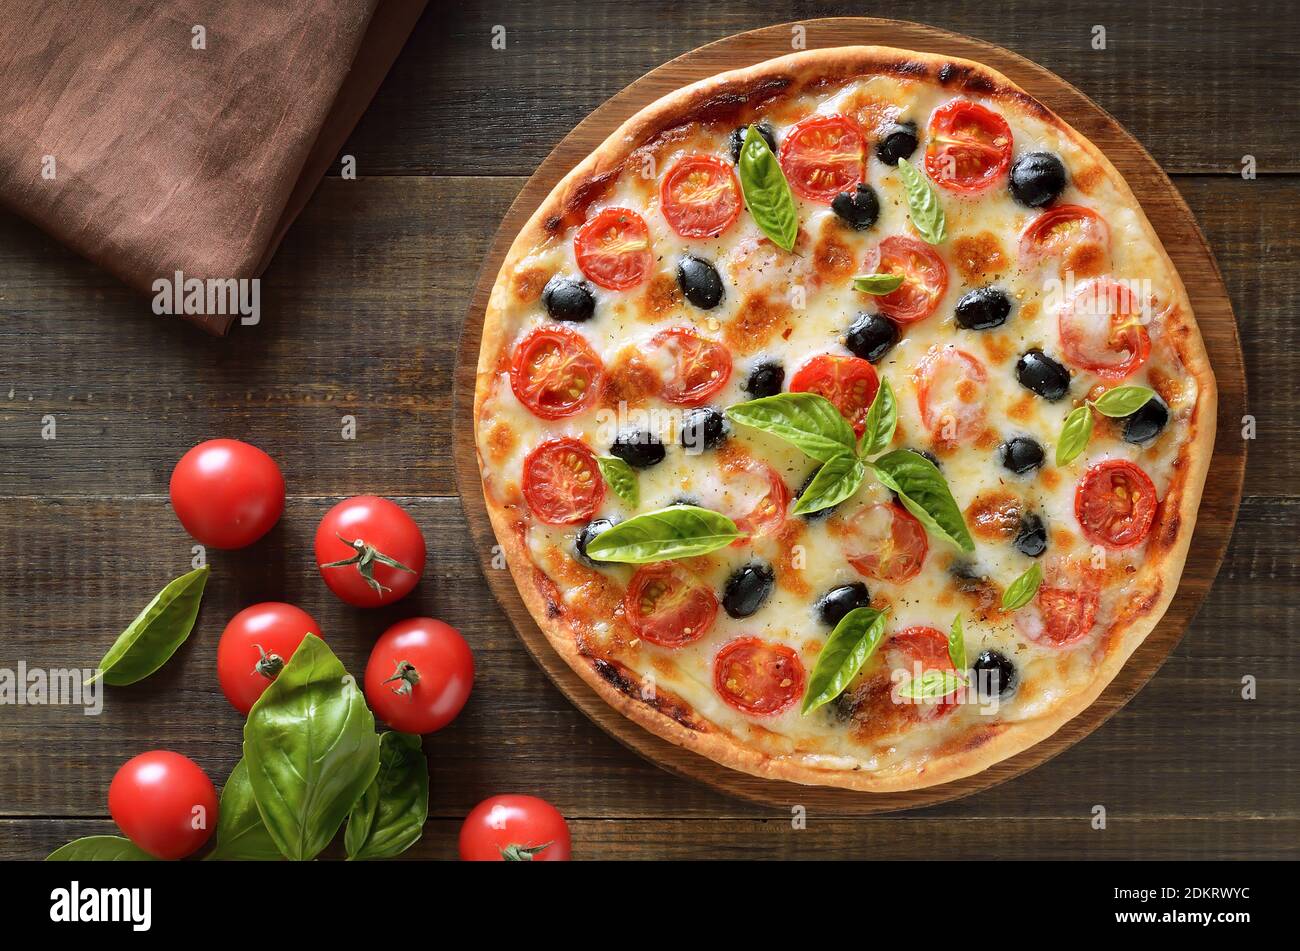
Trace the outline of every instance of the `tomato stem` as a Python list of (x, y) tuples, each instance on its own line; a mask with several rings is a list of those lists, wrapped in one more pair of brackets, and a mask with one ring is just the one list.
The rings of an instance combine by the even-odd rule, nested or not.
[(364, 581), (379, 595), (392, 590), (378, 581), (373, 574), (375, 562), (399, 570), (414, 574), (415, 570), (386, 555), (373, 546), (369, 545), (359, 538), (351, 541), (336, 533), (337, 538), (354, 550), (354, 554), (349, 558), (320, 565), (321, 568), (337, 568), (356, 565)]
[(402, 681), (393, 691), (398, 696), (411, 696), (413, 687), (420, 682), (420, 674), (413, 664), (405, 660), (401, 660), (397, 662), (394, 674), (382, 682), (389, 683), (395, 681)]
[(552, 845), (554, 841), (535, 846), (525, 846), (521, 844), (512, 843), (500, 849), (501, 854), (504, 861), (533, 861), (536, 855)]
[(285, 665), (283, 658), (274, 653), (267, 654), (261, 645), (255, 644), (260, 656), (253, 670), (269, 680), (274, 680), (278, 675)]

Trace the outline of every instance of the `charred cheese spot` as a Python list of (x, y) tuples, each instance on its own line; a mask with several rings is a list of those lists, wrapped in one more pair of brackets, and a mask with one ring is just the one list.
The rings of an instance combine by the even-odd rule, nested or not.
[(814, 249), (814, 268), (818, 277), (829, 283), (846, 281), (854, 275), (856, 270), (853, 250), (849, 245), (838, 239), (829, 226), (823, 228), (821, 236)]
[(723, 333), (724, 339), (733, 352), (742, 355), (748, 355), (766, 348), (774, 337), (787, 330), (792, 312), (788, 305), (776, 302), (764, 295), (751, 295), (743, 301), (737, 313), (725, 327)]
[(617, 408), (621, 403), (631, 408), (643, 405), (650, 397), (658, 392), (661, 386), (661, 380), (654, 368), (647, 364), (636, 347), (627, 347), (620, 351), (612, 364), (608, 367), (601, 402), (605, 408)]
[(967, 284), (983, 284), (1007, 271), (1009, 263), (998, 238), (990, 232), (986, 231), (975, 235), (957, 238), (953, 243), (953, 253), (958, 270)]
[(800, 597), (806, 597), (811, 590), (802, 570), (805, 565), (806, 552), (800, 542), (807, 526), (801, 519), (788, 519), (776, 537), (779, 554), (776, 560), (776, 580), (778, 587)]
[(966, 520), (975, 535), (988, 541), (1004, 541), (1014, 536), (1020, 524), (1023, 506), (1020, 500), (1008, 492), (995, 491), (979, 495), (966, 509)]
[(490, 425), (486, 434), (486, 445), (490, 459), (499, 464), (509, 457), (517, 445), (518, 441), (517, 435), (514, 429), (508, 422), (498, 421)]
[(640, 315), (649, 320), (658, 320), (682, 308), (683, 300), (677, 280), (672, 275), (660, 272), (651, 277), (644, 299), (644, 303)]
[(524, 304), (530, 304), (539, 300), (543, 289), (551, 274), (538, 266), (518, 269), (512, 277), (511, 286), (512, 292), (518, 302)]
[(984, 350), (991, 362), (998, 363), (1006, 362), (1014, 353), (1013, 343), (1008, 335), (984, 333), (980, 338)]
[(1069, 530), (1062, 528), (1058, 528), (1052, 531), (1052, 542), (1054, 549), (1062, 551), (1067, 551), (1074, 548), (1078, 538)]
[(1019, 422), (1024, 422), (1029, 420), (1033, 414), (1034, 406), (1032, 397), (1024, 396), (1016, 400), (1008, 407), (1007, 411), (1008, 417)]
[(1104, 171), (1096, 164), (1090, 164), (1074, 169), (1071, 174), (1071, 179), (1076, 188), (1084, 194), (1091, 194), (1094, 189), (1104, 177)]
[(993, 449), (999, 444), (1000, 440), (998, 433), (990, 427), (986, 427), (978, 436), (974, 444), (976, 448), (982, 451), (987, 451)]
[(865, 90), (860, 90), (852, 95), (848, 100), (844, 111), (857, 121), (869, 141), (877, 139), (896, 121), (902, 112), (901, 99), (895, 101)]
[(1046, 468), (1040, 471), (1038, 478), (1048, 490), (1054, 490), (1060, 483), (1060, 474), (1054, 469), (1050, 468)]
[(1073, 271), (1076, 279), (1098, 276), (1107, 270), (1108, 256), (1105, 250), (1093, 242), (1081, 242), (1072, 246), (1064, 256), (1061, 269), (1063, 274)]

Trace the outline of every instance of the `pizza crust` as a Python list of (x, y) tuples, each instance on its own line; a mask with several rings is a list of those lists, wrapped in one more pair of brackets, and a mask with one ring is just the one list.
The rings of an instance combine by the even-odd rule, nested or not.
[[(936, 785), (975, 774), (1044, 740), (1093, 703), (1159, 621), (1177, 591), (1215, 441), (1217, 397), (1213, 373), (1181, 279), (1132, 192), (1112, 164), (1093, 144), (1002, 74), (974, 61), (877, 46), (807, 50), (712, 77), (667, 95), (630, 118), (560, 182), (527, 222), (507, 254), (486, 308), (475, 392), (476, 440), (488, 514), (524, 603), (553, 647), (605, 702), (652, 733), (734, 769), (760, 777), (873, 792), (894, 792)], [(946, 750), (915, 772), (883, 775), (821, 763), (824, 757), (776, 756), (749, 748), (697, 717), (684, 716), (671, 702), (647, 702), (625, 691), (579, 644), (557, 600), (554, 585), (533, 559), (522, 533), (520, 502), (503, 497), (483, 462), (482, 411), (513, 341), (506, 305), (510, 274), (532, 249), (585, 218), (585, 209), (618, 174), (636, 151), (679, 125), (793, 92), (822, 81), (880, 72), (995, 99), (1053, 125), (1087, 153), (1138, 215), (1142, 229), (1163, 260), (1174, 315), (1167, 328), (1185, 368), (1196, 380), (1198, 392), (1172, 482), (1161, 503), (1138, 588), (1148, 593), (1101, 634), (1106, 652), (1087, 687), (1071, 694), (1038, 718), (972, 729), (967, 742)]]

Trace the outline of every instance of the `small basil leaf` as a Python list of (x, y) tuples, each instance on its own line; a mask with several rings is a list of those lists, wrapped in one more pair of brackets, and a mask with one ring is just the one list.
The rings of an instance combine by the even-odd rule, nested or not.
[(428, 813), (429, 787), (428, 765), (419, 736), (396, 732), (386, 732), (380, 735), (380, 766), (377, 775), (350, 813), (344, 839), (348, 859), (376, 859), (393, 857), (403, 852), (420, 839)]
[(1137, 385), (1123, 385), (1108, 390), (1092, 403), (1094, 408), (1103, 415), (1112, 418), (1119, 418), (1127, 416), (1135, 412), (1156, 396), (1155, 391), (1148, 387)]
[(734, 522), (722, 514), (696, 506), (680, 505), (641, 514), (628, 519), (601, 533), (588, 543), (587, 554), (594, 560), (638, 564), (668, 560), (705, 554), (728, 545), (742, 536)]
[(145, 852), (128, 839), (119, 836), (103, 835), (96, 835), (77, 839), (60, 847), (46, 857), (45, 861), (155, 861), (154, 857)]
[(639, 504), (639, 481), (635, 470), (623, 459), (607, 456), (598, 456), (597, 461), (602, 476), (607, 484), (619, 499), (635, 509)]
[(854, 452), (855, 436), (852, 428), (832, 402), (815, 393), (800, 392), (777, 394), (734, 405), (726, 410), (727, 416), (737, 423), (764, 431), (790, 442), (810, 457), (821, 463), (845, 452)]
[(281, 854), (292, 860), (310, 860), (326, 847), (378, 772), (380, 743), (372, 716), (356, 683), (322, 639), (308, 633), (280, 674), (257, 699), (245, 722), (243, 747), (249, 778), (261, 817)]
[(203, 860), (279, 861), (283, 858), (260, 815), (249, 778), (246, 760), (241, 758), (232, 771), (221, 792), (215, 848), (205, 856)]
[(946, 238), (946, 219), (936, 191), (923, 173), (914, 167), (905, 158), (899, 158), (897, 167), (906, 193), (911, 221), (920, 236), (931, 245), (941, 244)]
[(819, 469), (810, 483), (791, 510), (792, 515), (804, 515), (832, 507), (853, 495), (866, 478), (866, 465), (851, 453), (844, 453), (825, 462)]
[(859, 449), (861, 455), (870, 456), (884, 451), (893, 439), (898, 419), (896, 397), (888, 379), (882, 379), (865, 421), (863, 434)]
[(949, 635), (948, 642), (949, 657), (956, 671), (963, 671), (967, 668), (962, 619), (960, 613), (954, 619)]
[(953, 671), (929, 669), (922, 672), (920, 676), (911, 678), (900, 685), (897, 692), (900, 697), (923, 701), (937, 701), (966, 686), (968, 682), (966, 677)]
[(880, 273), (855, 277), (852, 282), (853, 289), (865, 293), (876, 296), (889, 294), (900, 287), (904, 280), (904, 275), (891, 273)]
[(884, 613), (869, 607), (859, 607), (848, 612), (835, 627), (818, 656), (811, 673), (801, 707), (801, 713), (805, 715), (840, 695), (858, 673), (865, 662), (875, 652), (883, 637), (886, 618)]
[(898, 494), (904, 507), (919, 520), (929, 533), (951, 542), (966, 552), (974, 551), (974, 545), (961, 512), (942, 474), (928, 459), (913, 451), (902, 449), (885, 454), (871, 464), (881, 482)]
[(746, 132), (738, 167), (739, 177), (744, 200), (759, 228), (778, 246), (787, 251), (793, 250), (797, 237), (799, 222), (793, 195), (778, 160), (754, 125), (750, 125)]
[(147, 677), (162, 666), (188, 637), (195, 623), (209, 571), (205, 565), (175, 579), (162, 589), (127, 627), (105, 654), (92, 678), (101, 677), (105, 683), (116, 686), (129, 685)]
[(1039, 562), (1034, 562), (1030, 567), (1016, 579), (1012, 583), (1003, 594), (1002, 603), (1002, 610), (1007, 611), (1017, 610), (1030, 602), (1040, 586), (1042, 579), (1042, 572)]
[(1093, 420), (1091, 408), (1086, 404), (1072, 411), (1067, 417), (1061, 431), (1056, 448), (1056, 465), (1061, 466), (1067, 465), (1080, 455), (1087, 446), (1093, 431)]

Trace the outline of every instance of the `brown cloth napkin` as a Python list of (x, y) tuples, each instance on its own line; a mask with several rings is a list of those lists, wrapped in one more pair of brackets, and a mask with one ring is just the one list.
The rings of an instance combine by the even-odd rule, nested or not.
[[(252, 278), (260, 274), (372, 97), (425, 6), (425, 0), (145, 0), (0, 0), (0, 202), (135, 287), (147, 292), (158, 278)], [(191, 317), (214, 334), (228, 331), (232, 316)]]

